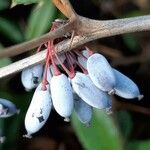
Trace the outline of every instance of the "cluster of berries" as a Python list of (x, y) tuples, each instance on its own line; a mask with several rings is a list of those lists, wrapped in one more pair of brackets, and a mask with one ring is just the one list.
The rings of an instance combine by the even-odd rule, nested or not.
[[(109, 113), (111, 110), (112, 102), (111, 95), (115, 94), (127, 99), (137, 98), (140, 100), (143, 96), (141, 95), (137, 86), (132, 80), (115, 69), (111, 67), (106, 58), (102, 55), (97, 53), (93, 53), (89, 48), (85, 47), (85, 50), (75, 50), (70, 52), (66, 52), (58, 55), (55, 50), (55, 40), (43, 44), (47, 50), (46, 61), (45, 66), (41, 64), (33, 66), (22, 71), (21, 78), (22, 83), (26, 90), (29, 91), (36, 87), (32, 100), (26, 114), (25, 119), (25, 127), (27, 131), (26, 137), (31, 137), (31, 135), (41, 129), (46, 122), (50, 114), (52, 106), (60, 116), (64, 117), (64, 121), (69, 121), (69, 117), (70, 117), (73, 111), (75, 111), (80, 121), (85, 125), (89, 125), (92, 117), (92, 111), (93, 107), (95, 108), (102, 109)], [(61, 22), (60, 23), (58, 19), (53, 25), (51, 30), (55, 30)]]
[[(107, 60), (103, 55), (96, 53), (93, 54), (91, 50), (86, 47), (86, 49), (82, 51), (77, 51), (67, 52), (61, 55), (57, 56), (54, 50), (54, 47), (50, 47), (47, 51), (51, 52), (51, 58), (51, 59), (46, 62), (47, 66), (44, 72), (44, 77), (42, 81), (38, 86), (38, 84), (42, 78), (42, 65), (37, 65), (33, 67), (23, 70), (22, 75), (22, 82), (25, 88), (29, 90), (37, 86), (35, 91), (30, 105), (25, 118), (25, 125), (27, 132), (26, 137), (30, 137), (34, 133), (38, 131), (46, 122), (53, 106), (59, 115), (65, 118), (64, 121), (69, 121), (69, 118), (74, 109), (77, 115), (77, 116), (81, 122), (87, 125), (90, 123), (92, 116), (92, 107), (105, 110), (110, 113), (111, 104), (112, 102), (111, 95), (115, 94), (127, 99), (137, 98), (140, 100), (143, 96), (141, 95), (137, 86), (132, 80), (115, 69), (111, 67)], [(25, 75), (27, 80), (23, 80)], [(53, 52), (55, 56), (52, 56)]]

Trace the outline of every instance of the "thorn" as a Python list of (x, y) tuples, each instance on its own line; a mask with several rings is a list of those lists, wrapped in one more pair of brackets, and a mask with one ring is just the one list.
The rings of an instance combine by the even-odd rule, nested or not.
[(91, 48), (86, 47), (85, 47), (88, 52), (89, 57), (95, 53), (90, 49)]
[(72, 46), (73, 40), (75, 35), (75, 31), (73, 29), (71, 36), (71, 40), (70, 38), (71, 42), (70, 40), (69, 48), (68, 49), (70, 50)]
[(36, 53), (37, 51), (37, 53), (40, 52), (43, 45), (42, 43), (37, 49)]

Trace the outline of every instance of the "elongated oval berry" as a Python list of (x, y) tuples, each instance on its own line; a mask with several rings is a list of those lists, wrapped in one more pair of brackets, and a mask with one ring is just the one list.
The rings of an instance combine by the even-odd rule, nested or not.
[(79, 63), (85, 68), (87, 68), (87, 59), (83, 58), (85, 57), (78, 56), (78, 58), (77, 58)]
[(89, 56), (88, 51), (87, 50), (83, 50), (82, 53), (83, 56), (78, 56), (78, 58), (77, 58), (79, 63), (85, 68), (87, 68), (87, 59)]
[(38, 85), (42, 78), (43, 70), (43, 65), (40, 64), (29, 68), (24, 69), (21, 74), (21, 79), (22, 83), (26, 90), (27, 91), (29, 91), (38, 86)]
[(47, 89), (43, 91), (41, 88), (42, 88), (42, 84), (39, 84), (39, 85), (36, 89), (33, 96), (32, 100), (26, 114), (25, 119), (25, 126), (27, 133), (27, 134), (23, 136), (30, 138), (32, 134), (40, 130), (46, 122), (49, 116), (51, 109), (52, 105), (50, 93), (49, 89), (49, 85), (45, 86), (47, 87)]
[(115, 94), (119, 96), (127, 99), (138, 98), (140, 101), (143, 97), (143, 95), (141, 95), (137, 85), (130, 79), (126, 76), (120, 72), (115, 69), (113, 69), (116, 79)]
[(87, 65), (87, 69), (90, 77), (93, 82), (97, 87), (103, 91), (107, 91), (110, 94), (114, 92), (115, 81), (115, 77), (112, 69), (105, 57), (100, 54), (96, 53), (92, 55), (88, 58)]
[(52, 77), (50, 87), (51, 85), (51, 92), (53, 105), (58, 114), (65, 118), (65, 121), (69, 121), (68, 120), (73, 110), (74, 105), (73, 100), (73, 95), (71, 86), (69, 81), (66, 75), (62, 74), (61, 75), (55, 76)]
[(72, 86), (74, 90), (82, 100), (86, 101), (85, 102), (91, 106), (92, 106), (99, 109), (103, 109), (111, 106), (110, 105), (111, 98), (107, 93), (100, 90), (94, 85), (89, 76), (78, 72), (79, 73), (76, 73), (75, 77), (71, 80), (72, 84)]
[(92, 118), (92, 107), (83, 101), (78, 95), (74, 93), (74, 108), (78, 118), (82, 123), (87, 125), (88, 126), (89, 126)]
[(17, 115), (20, 111), (21, 110), (17, 109), (15, 104), (8, 100), (0, 98), (0, 118), (6, 118), (11, 116), (17, 113)]

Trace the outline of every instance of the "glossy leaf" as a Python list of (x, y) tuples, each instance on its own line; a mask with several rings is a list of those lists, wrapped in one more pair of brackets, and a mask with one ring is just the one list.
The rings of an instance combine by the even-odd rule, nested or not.
[(9, 1), (5, 0), (0, 0), (0, 10), (3, 10), (9, 6)]
[(36, 3), (42, 0), (12, 0), (12, 7), (17, 5), (22, 4), (26, 5)]
[[(0, 68), (4, 66), (8, 65), (12, 62), (10, 58), (1, 58), (0, 61)], [(0, 43), (0, 52), (2, 49), (2, 45)]]
[(0, 68), (5, 66), (11, 64), (11, 60), (8, 58), (3, 58), (1, 59), (0, 60)]
[(105, 150), (109, 149), (114, 150), (120, 150), (122, 149), (121, 146), (118, 132), (113, 123), (110, 117), (102, 111), (95, 111), (93, 115), (93, 121), (91, 122), (91, 126), (88, 128), (81, 124), (78, 120), (75, 115), (73, 116), (72, 120), (72, 124), (77, 135), (83, 147), (87, 150)]
[[(4, 120), (2, 119), (0, 119), (0, 138), (4, 139), (2, 138), (5, 137), (4, 132)], [(3, 147), (3, 144), (0, 143), (0, 149), (4, 148)]]
[(30, 103), (30, 100), (33, 95), (34, 94), (30, 92), (28, 93), (19, 92), (17, 91), (15, 92), (8, 89), (7, 90), (7, 91), (0, 90), (0, 97), (3, 98), (9, 99), (16, 105), (18, 109), (19, 107), (20, 111), (19, 115), (15, 115), (9, 118), (3, 119), (4, 123), (3, 128), (3, 133), (6, 137), (6, 141), (5, 142), (2, 146), (3, 149), (6, 150), (11, 148), (11, 150), (16, 150), (17, 144), (16, 139), (17, 141), (17, 137), (21, 137), (23, 135), (20, 135), (20, 129), (22, 126), (22, 122), (23, 124), (25, 114)]
[(147, 140), (143, 141), (131, 141), (128, 146), (127, 149), (128, 150), (149, 150), (150, 148), (150, 140)]
[(140, 47), (139, 43), (137, 39), (134, 35), (130, 34), (125, 34), (124, 36), (123, 34), (123, 39), (125, 44), (126, 44), (130, 51), (135, 53), (140, 51)]
[(37, 37), (41, 35), (50, 29), (50, 23), (54, 20), (55, 12), (56, 14), (56, 9), (54, 5), (48, 0), (44, 1), (41, 5), (41, 3), (35, 7), (33, 9), (29, 18), (28, 25), (26, 31), (26, 39), (31, 39), (35, 37)]
[(124, 136), (124, 138), (128, 139), (130, 135), (133, 128), (133, 125), (132, 120), (130, 114), (126, 111), (121, 111), (117, 112), (116, 116), (117, 114), (117, 121), (119, 124), (121, 130)]
[(1, 34), (7, 37), (7, 39), (8, 39), (15, 43), (18, 43), (23, 41), (23, 35), (19, 29), (16, 23), (13, 22), (4, 18), (0, 17), (0, 34)]
[(139, 143), (139, 145), (138, 149), (141, 150), (146, 150), (150, 149), (150, 140), (148, 141), (143, 141)]

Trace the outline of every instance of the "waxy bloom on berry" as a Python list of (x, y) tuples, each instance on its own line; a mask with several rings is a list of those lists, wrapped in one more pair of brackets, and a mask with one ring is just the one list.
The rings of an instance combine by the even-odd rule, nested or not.
[(103, 91), (110, 93), (110, 94), (114, 92), (114, 87), (116, 83), (114, 73), (111, 67), (105, 57), (97, 53), (96, 53), (92, 55), (88, 58), (87, 63), (87, 68), (89, 75), (91, 79), (95, 85), (96, 86)]
[(32, 89), (37, 87), (40, 82), (42, 78), (43, 70), (43, 65), (39, 64), (40, 65), (36, 65), (34, 66), (23, 70), (21, 74), (21, 79), (22, 83), (25, 88), (26, 92), (27, 91), (33, 90)]
[(111, 97), (106, 93), (98, 89), (93, 83), (88, 75), (85, 75), (81, 73), (76, 73), (75, 77), (72, 80), (72, 85), (74, 90), (79, 96), (83, 100), (87, 103), (93, 107), (100, 109), (104, 109), (105, 108), (110, 107), (109, 104), (110, 99), (111, 101)]
[[(47, 52), (44, 73), (42, 69), (42, 65), (37, 65), (33, 67), (25, 69), (22, 73), (22, 82), (25, 88), (29, 90), (36, 87), (41, 79), (42, 75), (43, 74), (42, 82), (36, 89), (26, 115), (25, 120), (25, 125), (27, 132), (26, 136), (30, 137), (34, 133), (41, 129), (46, 122), (50, 113), (52, 105), (58, 114), (63, 117), (65, 121), (69, 121), (69, 118), (74, 110), (79, 120), (85, 125), (89, 125), (92, 118), (92, 112), (93, 108), (104, 110), (107, 114), (111, 112), (112, 102), (112, 94), (115, 94), (127, 99), (136, 98), (140, 99), (142, 97), (137, 86), (134, 82), (124, 75), (111, 67), (107, 60), (103, 55), (96, 53), (94, 54), (90, 49), (86, 47), (83, 51), (78, 49), (60, 54), (56, 53), (54, 43), (56, 42), (68, 38), (68, 36), (63, 36), (61, 39), (51, 40), (44, 44), (47, 48)], [(61, 25), (61, 21), (58, 20), (52, 24), (51, 32)]]
[(0, 98), (0, 118), (6, 118), (11, 116), (15, 114), (17, 114), (21, 111), (18, 109), (17, 109), (16, 105), (10, 101), (2, 98)]
[(51, 109), (52, 105), (51, 98), (49, 90), (49, 85), (47, 85), (45, 90), (42, 90), (42, 84), (39, 84), (39, 85), (35, 91), (29, 107), (26, 114), (25, 119), (25, 127), (27, 131), (27, 134), (24, 136), (30, 138), (32, 134), (40, 130), (42, 127), (46, 122), (50, 114)]
[(73, 95), (71, 86), (69, 81), (66, 75), (62, 74), (61, 75), (55, 76), (52, 77), (51, 82), (51, 90), (53, 105), (55, 109), (58, 113), (60, 115), (65, 118), (66, 122), (67, 121), (72, 113), (74, 104), (73, 101)]

